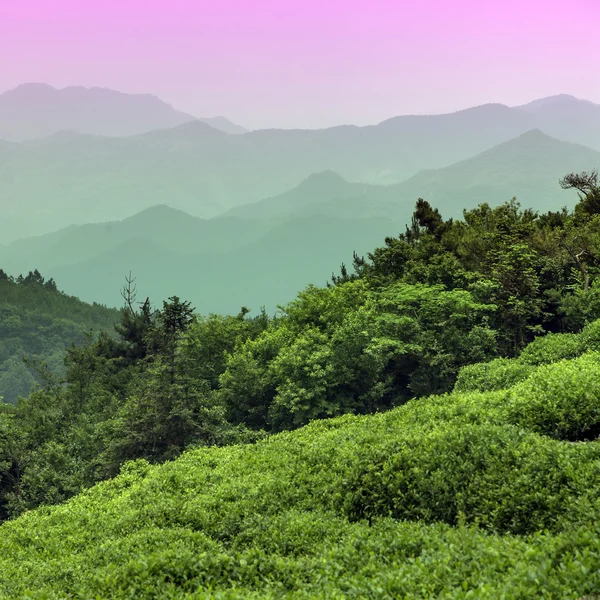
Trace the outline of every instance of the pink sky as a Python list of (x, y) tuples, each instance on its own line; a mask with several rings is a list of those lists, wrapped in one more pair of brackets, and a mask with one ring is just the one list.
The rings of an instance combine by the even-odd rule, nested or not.
[(372, 124), (397, 114), (446, 112), (487, 102), (517, 104), (557, 93), (568, 93), (600, 103), (600, 0), (213, 0), (0, 0), (0, 92), (29, 81), (46, 82), (58, 87), (78, 85), (107, 87), (127, 92), (153, 93), (180, 109), (201, 116), (225, 115), (247, 127), (316, 127), (343, 123)]

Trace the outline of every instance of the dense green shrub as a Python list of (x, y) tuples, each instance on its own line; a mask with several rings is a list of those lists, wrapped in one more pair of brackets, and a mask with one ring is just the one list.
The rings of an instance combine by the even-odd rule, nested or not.
[(508, 388), (523, 380), (527, 379), (534, 369), (532, 365), (527, 364), (515, 359), (498, 358), (486, 363), (478, 363), (463, 367), (459, 373), (454, 388), (456, 392), (481, 391), (494, 391)]
[[(587, 463), (573, 464), (579, 450), (562, 445), (510, 426), (477, 425), (457, 427), (450, 425), (425, 433), (413, 430), (406, 438), (378, 447), (347, 484), (348, 492), (343, 504), (345, 512), (352, 520), (380, 516), (423, 521), (429, 523), (440, 521), (455, 525), (464, 520), (494, 531), (521, 534), (554, 528), (571, 504), (590, 486), (598, 486)], [(593, 456), (600, 458), (600, 447)]]
[[(598, 487), (590, 472), (599, 452), (591, 445), (570, 445), (509, 428), (455, 424), (462, 404), (467, 403), (466, 415), (478, 407), (483, 420), (487, 411), (484, 394), (460, 394), (415, 402), (386, 413), (367, 417), (350, 416), (317, 422), (295, 432), (277, 435), (251, 446), (202, 449), (188, 452), (175, 461), (153, 467), (142, 461), (128, 464), (120, 476), (88, 490), (66, 504), (35, 510), (2, 525), (0, 541), (0, 597), (5, 598), (313, 598), (537, 598), (542, 588), (547, 598), (579, 598), (600, 589), (600, 535), (592, 525), (594, 514), (554, 535), (540, 533), (530, 536), (495, 535), (459, 523), (487, 515), (487, 526), (532, 527), (536, 521), (559, 529), (557, 517), (584, 486), (586, 494), (597, 495)], [(462, 489), (461, 477), (470, 483), (475, 498), (454, 497), (467, 510), (457, 526), (377, 518), (371, 521), (351, 522), (336, 510), (357, 472), (378, 454), (383, 465), (388, 452), (401, 438), (423, 452), (403, 455), (417, 467), (411, 477), (434, 490)], [(428, 427), (428, 418), (446, 404), (454, 407), (441, 420), (448, 420), (447, 428)], [(451, 446), (465, 461), (441, 452)], [(450, 471), (431, 471), (436, 463), (445, 463)], [(395, 482), (399, 470), (391, 468), (388, 473)], [(521, 470), (511, 473), (511, 459)], [(436, 480), (428, 484), (427, 469)], [(441, 495), (442, 504), (452, 497)], [(549, 485), (547, 495), (540, 484)]]
[(563, 359), (574, 358), (581, 355), (585, 350), (585, 342), (579, 334), (568, 333), (564, 334), (548, 334), (537, 338), (525, 347), (519, 356), (519, 360), (525, 364), (534, 365), (539, 365), (553, 363)]
[(507, 397), (506, 421), (518, 424), (530, 430), (559, 439), (574, 441), (595, 438), (600, 434), (600, 353), (593, 352), (576, 359), (540, 367), (526, 380), (512, 389)]
[(350, 281), (325, 290), (310, 287), (285, 309), (285, 316), (258, 336), (239, 344), (229, 356), (219, 380), (220, 386), (218, 393), (228, 408), (230, 419), (252, 427), (278, 431), (301, 426), (314, 419), (338, 416), (347, 413), (370, 413), (400, 404), (415, 396), (450, 391), (460, 367), (495, 355), (496, 332), (486, 325), (496, 306), (476, 302), (469, 292), (421, 285), (398, 284), (373, 294), (362, 281)]
[(582, 341), (583, 348), (587, 351), (600, 351), (600, 319), (587, 324), (583, 329), (579, 335)]

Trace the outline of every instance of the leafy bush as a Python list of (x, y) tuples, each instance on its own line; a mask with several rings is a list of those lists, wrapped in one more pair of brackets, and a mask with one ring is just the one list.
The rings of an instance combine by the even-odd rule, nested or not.
[(468, 365), (462, 368), (459, 373), (454, 388), (456, 392), (479, 391), (494, 391), (508, 388), (523, 380), (527, 379), (534, 370), (533, 366), (514, 359), (499, 358), (486, 363), (477, 363), (472, 365)]
[(559, 439), (575, 441), (597, 437), (600, 433), (600, 353), (593, 352), (576, 359), (539, 367), (528, 379), (512, 389), (508, 397), (506, 418), (508, 422), (514, 423), (533, 431)]
[[(536, 598), (541, 585), (549, 598), (578, 598), (600, 587), (600, 538), (592, 523), (597, 512), (571, 527), (567, 520), (560, 533), (518, 537), (492, 534), (460, 523), (468, 518), (490, 528), (532, 529), (541, 524), (561, 530), (557, 515), (569, 511), (578, 494), (598, 495), (597, 476), (590, 476), (599, 451), (592, 445), (569, 445), (507, 427), (456, 424), (462, 405), (468, 404), (465, 415), (477, 410), (484, 421), (488, 410), (484, 394), (464, 394), (417, 401), (386, 413), (367, 417), (348, 416), (316, 422), (300, 430), (275, 436), (251, 446), (201, 449), (185, 453), (178, 460), (155, 467), (141, 461), (126, 466), (119, 477), (96, 486), (63, 505), (30, 512), (0, 527), (0, 597), (13, 598), (282, 598), (349, 597), (374, 598)], [(432, 511), (463, 509), (465, 516), (452, 519), (456, 526), (380, 518), (368, 522), (351, 522), (338, 510), (355, 475), (377, 456), (382, 467), (390, 457), (388, 472), (392, 485), (408, 476), (424, 490), (441, 494), (425, 498)], [(405, 440), (404, 460), (416, 468), (404, 476), (396, 467), (398, 440)], [(429, 418), (446, 405), (453, 408), (442, 417), (448, 424), (429, 426)], [(474, 496), (450, 494), (463, 489)]]
[[(440, 521), (455, 525), (464, 520), (494, 531), (521, 534), (554, 528), (570, 505), (593, 482), (588, 478), (593, 471), (573, 464), (574, 452), (569, 448), (510, 426), (473, 425), (460, 427), (448, 426), (424, 434), (414, 431), (405, 439), (378, 447), (374, 455), (361, 465), (348, 484), (348, 493), (344, 500), (344, 511), (352, 520), (379, 516), (422, 521), (429, 523)], [(600, 457), (600, 448), (594, 455)]]
[(586, 351), (600, 351), (600, 319), (587, 324), (583, 329), (579, 335), (582, 341), (582, 345)]
[(538, 337), (524, 348), (519, 357), (520, 362), (532, 365), (539, 365), (553, 363), (563, 359), (574, 358), (581, 355), (585, 350), (585, 343), (580, 335), (571, 333), (565, 334), (548, 334)]
[(326, 290), (310, 287), (285, 309), (287, 316), (258, 336), (238, 345), (230, 355), (220, 379), (219, 394), (228, 408), (231, 420), (253, 427), (279, 431), (301, 426), (314, 419), (336, 416), (347, 413), (370, 413), (403, 403), (412, 397), (449, 391), (461, 366), (494, 355), (496, 333), (485, 324), (496, 306), (476, 302), (470, 293), (463, 290), (447, 291), (441, 286), (397, 284), (377, 293), (370, 292), (362, 282), (350, 281)]

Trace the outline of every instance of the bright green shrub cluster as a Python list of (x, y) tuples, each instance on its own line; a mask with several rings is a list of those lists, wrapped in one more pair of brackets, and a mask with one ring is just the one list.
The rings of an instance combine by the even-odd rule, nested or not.
[[(519, 385), (507, 391), (458, 393), (415, 400), (397, 409), (371, 416), (350, 416), (314, 422), (298, 431), (279, 434), (249, 446), (212, 447), (187, 452), (175, 461), (154, 467), (143, 461), (128, 463), (119, 477), (98, 485), (60, 506), (38, 509), (2, 525), (0, 540), (0, 597), (7, 598), (416, 598), (579, 598), (600, 589), (600, 533), (595, 525), (600, 513), (600, 447), (595, 444), (570, 444), (506, 423), (513, 407), (510, 395)], [(592, 357), (557, 364), (575, 366)], [(586, 383), (573, 376), (572, 386)]]
[[(575, 359), (537, 366), (524, 364), (518, 359), (499, 359), (487, 363), (465, 367), (460, 372), (454, 392), (473, 393), (487, 388), (496, 391), (499, 395), (485, 394), (485, 399), (496, 398), (492, 412), (488, 414), (489, 422), (514, 424), (540, 434), (567, 441), (578, 441), (596, 439), (600, 434), (600, 353), (589, 352)], [(500, 385), (503, 380), (506, 386)]]
[(349, 518), (357, 519), (381, 516), (429, 522), (441, 521), (454, 525), (461, 519), (495, 531), (520, 534), (555, 528), (573, 503), (590, 488), (598, 489), (598, 474), (591, 464), (600, 457), (600, 447), (582, 449), (557, 444), (549, 440), (510, 426), (457, 426), (449, 425), (426, 433), (414, 429), (409, 437), (378, 447), (349, 482), (344, 508)]
[(561, 362), (540, 367), (525, 381), (511, 389), (507, 397), (507, 409), (506, 418), (508, 422), (516, 423), (528, 429), (554, 438), (572, 441), (597, 438), (600, 433), (600, 353), (595, 352), (586, 354), (574, 360)]
[(519, 357), (520, 362), (531, 365), (539, 365), (553, 363), (563, 359), (574, 358), (582, 354), (585, 350), (585, 343), (580, 334), (567, 333), (565, 334), (548, 334), (537, 338), (525, 347)]
[(527, 379), (539, 366), (552, 364), (560, 361), (579, 357), (587, 352), (600, 351), (600, 319), (587, 324), (579, 334), (547, 334), (537, 338), (525, 347), (517, 358), (497, 358), (491, 361), (472, 364), (464, 366), (459, 372), (453, 389), (460, 392), (477, 391), (491, 391), (509, 388)]
[(532, 365), (526, 364), (515, 359), (498, 358), (486, 363), (478, 363), (466, 366), (461, 369), (454, 387), (455, 391), (463, 392), (470, 391), (494, 391), (508, 388), (523, 380), (527, 379), (534, 369)]
[(581, 338), (583, 347), (586, 351), (600, 351), (600, 318), (587, 324), (578, 335)]

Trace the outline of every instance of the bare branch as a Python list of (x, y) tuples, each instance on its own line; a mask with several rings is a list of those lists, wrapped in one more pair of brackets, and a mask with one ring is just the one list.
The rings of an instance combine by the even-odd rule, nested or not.
[(136, 300), (137, 290), (135, 283), (135, 279), (132, 275), (130, 270), (128, 277), (126, 275), (126, 283), (123, 287), (121, 291), (121, 295), (125, 302), (126, 308), (128, 308), (133, 315), (135, 312), (134, 305)]
[(584, 171), (580, 173), (571, 173), (559, 180), (560, 186), (564, 189), (575, 189), (587, 196), (588, 195), (598, 190), (598, 171), (595, 169), (589, 173)]

